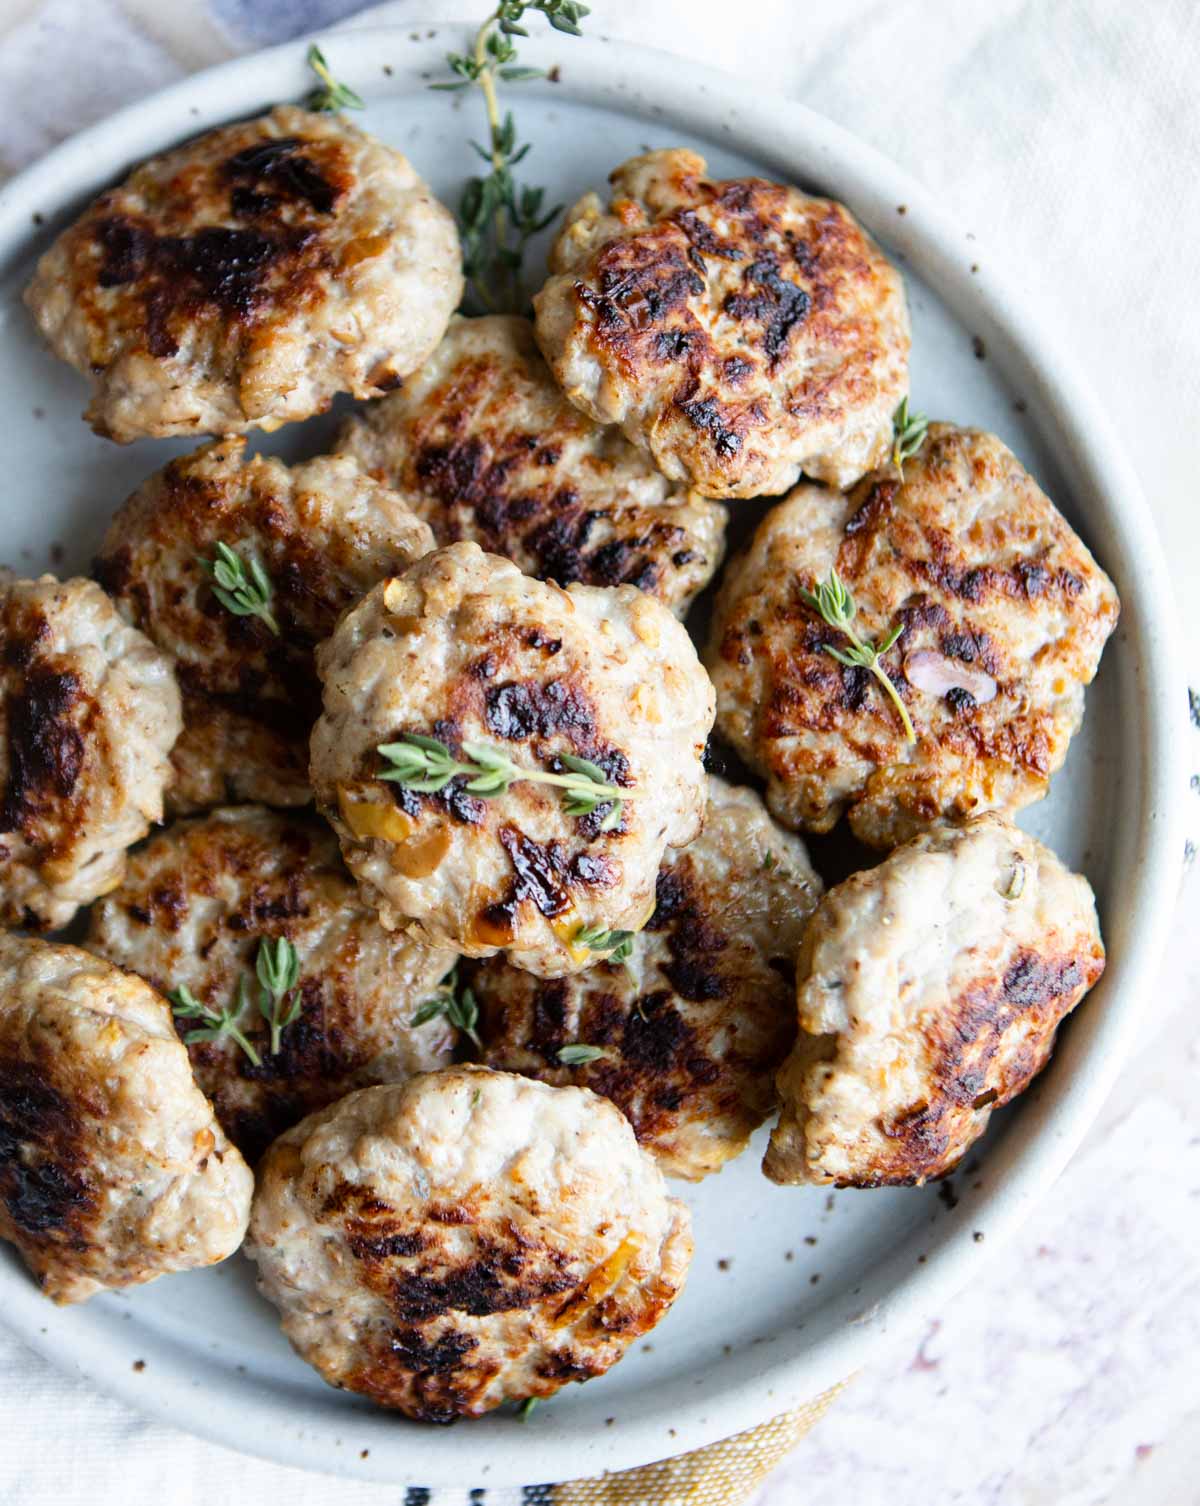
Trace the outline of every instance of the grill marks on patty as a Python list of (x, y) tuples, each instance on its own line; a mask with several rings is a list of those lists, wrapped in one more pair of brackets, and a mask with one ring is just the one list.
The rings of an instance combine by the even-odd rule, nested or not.
[[(614, 239), (596, 258), (595, 287), (576, 281), (576, 297), (595, 314), (591, 338), (617, 360), (629, 364), (672, 364), (681, 372), (671, 401), (695, 429), (708, 435), (717, 457), (737, 457), (749, 434), (766, 416), (758, 403), (729, 402), (713, 384), (714, 376), (736, 390), (759, 364), (770, 374), (782, 366), (811, 313), (833, 304), (845, 240), (818, 231), (811, 246), (782, 227), (783, 191), (760, 179), (703, 185), (704, 199), (697, 207), (679, 210), (634, 237)], [(707, 256), (726, 265), (715, 277), (721, 286), (729, 284), (731, 266), (738, 264), (735, 285), (721, 297), (721, 312), (744, 332), (741, 351), (731, 357), (713, 340), (691, 302), (709, 295)], [(738, 243), (721, 234), (716, 226), (730, 220)], [(821, 251), (832, 253), (826, 265)]]
[[(268, 302), (272, 311), (303, 303), (311, 293), (314, 276), (331, 266), (320, 232), (351, 183), (341, 146), (333, 142), (305, 142), (296, 137), (264, 140), (209, 168), (180, 171), (164, 205), (156, 205), (154, 214), (102, 213), (90, 231), (100, 264), (96, 281), (100, 290), (126, 290), (122, 296), (141, 304), (147, 349), (158, 359), (178, 355), (184, 325), (207, 312), (246, 324), (255, 322)], [(209, 223), (188, 234), (161, 233), (159, 227), (192, 218), (194, 203), (224, 201), (233, 224)]]
[(10, 602), (2, 625), (5, 660), (10, 686), (3, 705), (3, 728), (7, 749), (7, 775), (0, 797), (0, 833), (18, 832), (33, 845), (53, 840), (43, 823), (50, 820), (56, 830), (63, 825), (85, 766), (88, 741), (96, 735), (97, 707), (77, 672), (65, 668), (57, 656), (42, 651), (52, 634), (45, 618)]
[(96, 1211), (95, 1197), (86, 1174), (88, 1160), (81, 1122), (70, 1093), (64, 1094), (38, 1062), (24, 1055), (0, 1055), (0, 1202), (24, 1244), (31, 1242), (86, 1250), (89, 1230)]

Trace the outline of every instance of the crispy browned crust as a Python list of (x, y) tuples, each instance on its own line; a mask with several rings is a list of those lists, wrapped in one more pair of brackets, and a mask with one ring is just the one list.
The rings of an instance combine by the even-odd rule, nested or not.
[(888, 1148), (874, 1158), (870, 1171), (855, 1177), (850, 1186), (916, 1185), (951, 1172), (980, 1131), (981, 1110), (1002, 1107), (1023, 1092), (1050, 1061), (1058, 1026), (1102, 975), (1105, 964), (1104, 949), (1097, 938), (1087, 947), (1066, 952), (1021, 950), (998, 981), (990, 975), (962, 986), (946, 1011), (930, 1016), (920, 1027), (933, 1068), (928, 1097), (880, 1123)]
[[(141, 329), (145, 352), (158, 359), (174, 357), (187, 338), (235, 343), (245, 338), (268, 308), (274, 318), (286, 318), (320, 297), (331, 265), (325, 231), (355, 182), (346, 144), (335, 137), (257, 139), (243, 127), (229, 128), (229, 153), (205, 160), (185, 159), (152, 213), (132, 211), (122, 188), (103, 195), (70, 231), (73, 264), (79, 271), (76, 296), (86, 316), (99, 327), (116, 323), (128, 334)], [(205, 207), (226, 201), (233, 225), (213, 224), (195, 229)]]
[[(572, 399), (586, 357), (599, 364), (605, 382), (623, 392), (622, 412), (606, 413), (651, 450), (666, 475), (687, 477), (705, 496), (737, 498), (784, 490), (804, 469), (823, 477), (828, 466), (852, 479), (880, 458), (882, 427), (907, 386), (908, 324), (899, 277), (844, 207), (756, 177), (715, 181), (704, 175), (705, 162), (688, 151), (660, 152), (624, 165), (613, 175), (614, 197), (604, 224), (608, 237), (575, 254), (576, 221), (568, 219), (551, 262), (559, 274), (536, 299), (539, 341)], [(564, 354), (555, 303), (574, 295), (574, 325)], [(837, 453), (848, 441), (862, 455), (859, 464)], [(586, 200), (574, 213), (587, 226), (594, 212)]]
[[(178, 778), (172, 808), (183, 813), (231, 798), (300, 805), (311, 799), (307, 781), (308, 737), (322, 704), (312, 650), (330, 633), (338, 617), (376, 578), (404, 568), (426, 549), (430, 534), (393, 496), (380, 492), (396, 516), (391, 535), (381, 521), (378, 546), (364, 550), (359, 528), (343, 523), (313, 487), (310, 467), (285, 468), (274, 458), (244, 455), (244, 440), (219, 441), (169, 463), (128, 499), (111, 524), (94, 567), (95, 575), (126, 615), (160, 646), (173, 654), (184, 701), (185, 731), (175, 760)], [(212, 560), (218, 541), (260, 562), (271, 579), (278, 635), (256, 616), (236, 616), (219, 602), (202, 561)], [(378, 489), (363, 476), (363, 488)]]
[(431, 361), (399, 391), (346, 422), (337, 445), (398, 492), (433, 529), (439, 545), (466, 539), (514, 560), (525, 573), (562, 584), (635, 585), (681, 613), (713, 574), (722, 550), (725, 516), (718, 504), (667, 487), (646, 458), (612, 429), (602, 430), (565, 400), (540, 356), (528, 321), (514, 317), (455, 321)]
[[(389, 1045), (398, 1060), (408, 1054), (413, 1070), (435, 1067), (450, 1058), (455, 1033), (440, 1021), (409, 1037), (410, 1017), (448, 969), (454, 958), (384, 934), (341, 862), (336, 838), (324, 823), (300, 813), (279, 814), (243, 807), (170, 827), (132, 855), (124, 883), (93, 910), (87, 944), (91, 950), (142, 976), (164, 995), (186, 981), (196, 997), (214, 1009), (234, 1000), (239, 978), (249, 979), (251, 1004), (238, 1023), (262, 1059), (257, 1067), (232, 1040), (198, 1041), (187, 1046), (193, 1071), (229, 1137), (252, 1163), (283, 1130), (357, 1086), (377, 1080), (371, 1068)], [(282, 1032), (280, 1051), (270, 1053), (268, 1025), (258, 1010), (253, 964), (260, 941), (285, 937), (294, 943), (300, 961), (298, 1018)], [(181, 1038), (194, 1029), (195, 1021), (175, 1018)], [(390, 988), (381, 986), (389, 959), (392, 965)]]
[[(749, 791), (729, 791), (709, 810), (705, 831), (690, 848), (669, 853), (657, 877), (655, 913), (636, 939), (629, 966), (604, 962), (568, 978), (544, 981), (497, 958), (461, 967), (480, 1004), (484, 1062), (495, 1068), (522, 1073), (556, 1085), (583, 1085), (615, 1102), (666, 1174), (697, 1181), (740, 1152), (775, 1104), (773, 1077), (796, 1038), (793, 971), (795, 949), (821, 888), (797, 841), (772, 827)], [(602, 1057), (570, 1068), (558, 1062), (561, 1048), (578, 1043), (602, 1048)]]
[[(1080, 540), (1008, 449), (991, 435), (935, 423), (919, 455), (905, 463), (903, 482), (892, 467), (865, 478), (846, 496), (805, 487), (765, 519), (748, 556), (732, 565), (718, 602), (707, 663), (718, 691), (718, 726), (747, 761), (770, 781), (769, 803), (780, 820), (812, 831), (828, 831), (845, 809), (856, 835), (875, 846), (891, 846), (939, 818), (959, 819), (988, 809), (1015, 810), (1042, 797), (1082, 716), (1082, 687), (1091, 681), (1120, 609), (1114, 588)], [(904, 631), (882, 662), (907, 705), (920, 741), (909, 747), (893, 705), (866, 669), (842, 665), (824, 650), (848, 645), (801, 597), (834, 566), (857, 603), (854, 631), (876, 643), (896, 621)], [(956, 688), (943, 697), (918, 690), (905, 676), (910, 655), (926, 649), (996, 680), (997, 696), (985, 704)]]
[(40, 1284), (52, 1288), (59, 1268), (72, 1269), (95, 1243), (99, 1216), (99, 1195), (92, 1184), (91, 1151), (83, 1114), (102, 1115), (106, 1108), (77, 1058), (64, 1062), (51, 1051), (44, 1037), (0, 1041), (0, 1237), (15, 1243)]
[[(92, 760), (106, 765), (110, 757), (107, 723), (76, 669), (64, 658), (48, 651), (49, 625), (35, 598), (14, 593), (0, 597), (0, 641), (3, 645), (4, 698), (0, 713), (0, 733), (6, 745), (6, 769), (0, 801), (0, 872), (4, 861), (3, 837), (17, 833), (29, 845), (40, 869), (52, 871), (55, 860), (74, 848), (88, 796), (82, 776), (90, 747)], [(43, 922), (32, 912), (11, 913), (4, 916), (11, 923), (39, 927)]]

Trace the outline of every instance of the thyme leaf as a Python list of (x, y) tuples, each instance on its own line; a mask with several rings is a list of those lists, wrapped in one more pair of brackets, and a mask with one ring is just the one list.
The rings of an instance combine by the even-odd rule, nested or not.
[(315, 43), (309, 47), (305, 60), (320, 82), (320, 86), (313, 89), (305, 101), (307, 108), (319, 112), (335, 112), (347, 109), (365, 109), (365, 104), (361, 96), (349, 86), (334, 77), (320, 48)]
[(831, 644), (822, 644), (823, 651), (845, 666), (865, 668), (875, 677), (895, 705), (903, 725), (906, 743), (915, 744), (917, 738), (908, 710), (881, 661), (881, 656), (895, 644), (903, 631), (903, 623), (895, 623), (877, 646), (858, 637), (851, 626), (857, 608), (850, 592), (833, 567), (828, 579), (817, 584), (815, 591), (801, 589), (800, 595), (805, 604), (829, 626), (843, 634), (851, 646), (847, 650)]
[(279, 937), (273, 948), (269, 937), (261, 940), (256, 958), (256, 975), (261, 986), (259, 1009), (270, 1030), (270, 1054), (277, 1054), (280, 1049), (282, 1031), (295, 1021), (300, 1011), (302, 999), (296, 988), (299, 977), (299, 958), (293, 945), (286, 937)]
[(473, 990), (468, 987), (460, 988), (456, 965), (445, 977), (434, 995), (420, 1004), (409, 1021), (414, 1026), (422, 1025), (435, 1018), (445, 1017), (449, 1023), (466, 1035), (478, 1051), (482, 1052), (483, 1044), (478, 1032), (479, 1008)]
[(529, 152), (529, 144), (519, 145), (512, 112), (501, 114), (496, 82), (513, 83), (545, 76), (544, 71), (518, 64), (514, 38), (530, 35), (521, 23), (527, 13), (542, 13), (554, 30), (567, 35), (582, 35), (578, 22), (590, 11), (580, 0), (500, 0), (477, 31), (471, 53), (446, 55), (452, 78), (430, 85), (435, 90), (456, 91), (478, 86), (483, 95), (488, 129), (487, 144), (470, 143), (490, 168), (486, 175), (469, 178), (460, 199), (459, 216), (465, 275), (478, 303), (487, 311), (522, 312), (525, 301), (521, 275), (527, 242), (556, 218), (563, 206), (546, 207), (544, 188), (518, 184), (511, 171)]
[(239, 1027), (239, 1022), (248, 1004), (245, 976), (240, 978), (233, 1004), (217, 1010), (197, 999), (185, 983), (168, 993), (173, 1013), (177, 1018), (203, 1020), (203, 1024), (183, 1035), (183, 1042), (188, 1045), (206, 1041), (217, 1041), (227, 1038), (235, 1042), (255, 1067), (261, 1066), (261, 1058)]
[(282, 632), (271, 608), (273, 593), (272, 581), (256, 558), (245, 559), (224, 542), (217, 542), (212, 560), (199, 556), (199, 564), (212, 581), (214, 594), (222, 606), (236, 616), (256, 616), (278, 637)]
[(912, 457), (920, 448), (926, 437), (929, 421), (924, 413), (909, 413), (909, 399), (906, 395), (893, 414), (893, 433), (894, 439), (891, 459), (903, 481), (903, 462)]
[(604, 954), (606, 962), (625, 963), (632, 955), (636, 933), (629, 930), (610, 930), (598, 925), (581, 925), (572, 938), (572, 944), (577, 947)]
[(577, 1043), (565, 1045), (558, 1050), (557, 1057), (559, 1063), (565, 1066), (572, 1066), (584, 1065), (603, 1057), (607, 1055), (606, 1049), (597, 1046)]
[(454, 777), (465, 776), (465, 791), (484, 798), (505, 794), (517, 782), (539, 783), (559, 788), (564, 812), (571, 816), (585, 816), (611, 803), (598, 829), (608, 832), (621, 820), (623, 799), (632, 798), (630, 792), (608, 782), (604, 772), (592, 762), (569, 754), (558, 755), (565, 774), (520, 766), (501, 750), (479, 742), (463, 742), (464, 759), (455, 758), (450, 749), (437, 739), (417, 734), (404, 734), (396, 741), (377, 745), (377, 751), (387, 764), (376, 776), (419, 793), (435, 793), (444, 789)]

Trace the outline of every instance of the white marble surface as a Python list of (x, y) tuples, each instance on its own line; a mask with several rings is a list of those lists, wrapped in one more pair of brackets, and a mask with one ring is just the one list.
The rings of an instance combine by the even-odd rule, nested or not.
[[(822, 5), (773, 0), (595, 0), (590, 26), (738, 71), (757, 84), (801, 98), (882, 148), (928, 184), (1038, 292), (1083, 358), (1135, 456), (1171, 561), (1193, 676), (1200, 682), (1200, 510), (1195, 493), (1196, 416), (1200, 409), (1200, 302), (1193, 289), (1200, 206), (1192, 180), (1200, 126), (1200, 9), (1190, 0), (850, 0)], [(1081, 1506), (1200, 1503), (1200, 1049), (1194, 1017), (1200, 1005), (1200, 882), (1192, 875), (1143, 1046), (1075, 1162), (1020, 1239), (922, 1332), (899, 1335), (761, 1492), (755, 1506), (787, 1506), (819, 1498), (833, 1506), (903, 1506), (916, 1501)], [(195, 67), (338, 19), (356, 8), (349, 0), (0, 0), (0, 176), (17, 169), (69, 133)], [(334, 1485), (225, 1452), (144, 1420), (56, 1374), (0, 1330), (0, 1500), (7, 1506), (105, 1506), (154, 1500), (173, 1506), (236, 1496), (355, 1506), (397, 1506), (403, 1494), (375, 1486)], [(406, 0), (384, 8), (390, 19), (453, 19), (480, 9), (466, 0)]]

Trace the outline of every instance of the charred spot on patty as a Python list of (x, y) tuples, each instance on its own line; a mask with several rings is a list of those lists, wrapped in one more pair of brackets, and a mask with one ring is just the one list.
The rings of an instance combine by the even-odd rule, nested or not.
[(0, 1198), (14, 1227), (24, 1236), (64, 1244), (73, 1249), (87, 1248), (86, 1225), (95, 1208), (95, 1199), (86, 1175), (87, 1161), (78, 1109), (59, 1091), (35, 1063), (18, 1057), (0, 1057)]
[(165, 359), (177, 353), (180, 344), (171, 326), (176, 313), (195, 312), (201, 304), (215, 307), (231, 317), (251, 318), (264, 296), (269, 273), (277, 263), (295, 258), (312, 240), (311, 232), (302, 228), (255, 229), (208, 226), (188, 236), (160, 236), (148, 224), (119, 216), (100, 220), (92, 231), (103, 256), (98, 282), (104, 289), (138, 283), (144, 308), (147, 345), (152, 355)]
[[(227, 160), (223, 169), (225, 176), (233, 180), (246, 179), (269, 182), (276, 191), (307, 204), (319, 213), (328, 214), (334, 210), (340, 190), (338, 185), (330, 181), (310, 159), (300, 154), (304, 143), (297, 138), (283, 138), (263, 142), (245, 149)], [(274, 202), (267, 197), (264, 208), (274, 208)]]
[(9, 770), (0, 807), (0, 832), (26, 831), (53, 801), (66, 801), (73, 795), (85, 761), (85, 745), (80, 725), (94, 708), (76, 673), (58, 671), (47, 665), (30, 668), (21, 687), (7, 695), (6, 710)]
[(575, 749), (590, 747), (597, 733), (595, 708), (590, 698), (570, 681), (563, 679), (543, 683), (539, 681), (511, 681), (488, 688), (485, 700), (487, 725), (494, 734), (507, 740), (522, 741), (534, 737), (548, 738), (555, 735), (565, 735)]
[(695, 384), (689, 384), (686, 396), (676, 397), (675, 404), (693, 426), (711, 437), (716, 454), (723, 457), (731, 457), (739, 453), (742, 443), (741, 437), (727, 421), (726, 411), (715, 397), (702, 399), (691, 396), (695, 389)]
[(812, 300), (806, 290), (781, 276), (777, 256), (764, 255), (747, 267), (744, 273), (742, 291), (726, 295), (724, 310), (733, 320), (758, 322), (762, 327), (762, 345), (772, 366), (777, 363), (786, 350), (793, 330), (807, 318)]

